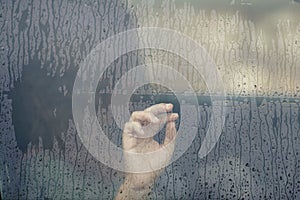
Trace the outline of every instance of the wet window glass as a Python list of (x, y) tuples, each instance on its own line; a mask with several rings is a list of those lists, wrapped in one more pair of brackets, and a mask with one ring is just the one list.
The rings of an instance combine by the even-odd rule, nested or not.
[(299, 0), (147, 0), (83, 0), (79, 1), (65, 0), (44, 0), (16, 1), (2, 0), (0, 7), (0, 196), (4, 199), (300, 199), (300, 4)]

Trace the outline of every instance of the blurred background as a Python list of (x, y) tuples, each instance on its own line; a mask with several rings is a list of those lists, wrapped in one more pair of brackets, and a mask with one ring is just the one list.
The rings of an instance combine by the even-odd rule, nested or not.
[[(217, 95), (218, 88), (208, 91), (204, 80), (186, 60), (167, 52), (159, 50), (143, 50), (132, 52), (122, 56), (109, 66), (100, 80), (96, 96), (96, 107), (99, 121), (107, 136), (117, 145), (121, 144), (121, 128), (116, 126), (110, 107), (111, 94), (117, 81), (129, 70), (140, 64), (160, 63), (172, 66), (185, 76), (192, 85), (197, 94), (199, 105), (195, 105), (200, 114), (197, 136), (188, 151), (178, 160), (166, 168), (156, 182), (151, 198), (156, 199), (300, 199), (300, 193), (300, 28), (300, 2), (291, 0), (202, 0), (97, 0), (59, 1), (49, 0), (9, 1), (1, 0), (0, 13), (0, 147), (0, 191), (3, 199), (113, 199), (124, 177), (123, 173), (109, 168), (102, 164), (89, 153), (78, 137), (72, 115), (72, 92), (74, 80), (80, 64), (98, 44), (114, 34), (134, 28), (146, 26), (164, 27), (176, 30), (189, 36), (203, 47), (215, 63), (223, 81), (227, 96), (226, 106), (227, 110), (225, 124), (220, 138), (213, 151), (203, 159), (198, 158), (198, 153), (210, 123), (212, 108), (210, 96)], [(130, 111), (141, 110), (158, 102), (171, 102), (175, 104), (174, 112), (180, 112), (181, 103), (168, 88), (152, 84), (137, 89), (129, 102)], [(179, 81), (175, 87), (184, 94), (185, 89)], [(149, 70), (149, 76), (154, 75), (153, 71)], [(163, 138), (163, 132), (157, 139)]]

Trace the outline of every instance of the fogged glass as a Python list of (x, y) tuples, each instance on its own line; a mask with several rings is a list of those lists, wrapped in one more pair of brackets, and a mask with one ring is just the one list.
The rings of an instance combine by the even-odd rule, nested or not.
[[(161, 49), (141, 49), (119, 56), (114, 62), (109, 64), (98, 84), (95, 99), (95, 108), (99, 122), (107, 137), (117, 146), (122, 147), (122, 127), (118, 126), (114, 118), (111, 103), (112, 94), (115, 89), (122, 93), (126, 84), (115, 87), (124, 74), (140, 65), (162, 64), (170, 66), (184, 76), (193, 88), (198, 100), (196, 107), (200, 114), (197, 126), (197, 134), (188, 150), (177, 160), (165, 168), (160, 176), (156, 179), (152, 194), (146, 198), (153, 199), (300, 199), (300, 104), (300, 3), (296, 0), (281, 1), (237, 0), (220, 1), (216, 0), (141, 0), (107, 0), (59, 1), (49, 0), (13, 1), (3, 0), (0, 7), (0, 26), (1, 30), (0, 43), (0, 96), (1, 100), (0, 115), (0, 183), (1, 196), (5, 199), (113, 199), (124, 180), (125, 173), (111, 168), (97, 160), (88, 150), (77, 133), (72, 111), (72, 95), (74, 82), (80, 65), (97, 45), (114, 35), (134, 28), (149, 27), (160, 27), (174, 30), (185, 35), (200, 45), (212, 60), (222, 80), (222, 86), (226, 94), (226, 105), (225, 122), (220, 137), (212, 150), (203, 158), (199, 157), (199, 151), (211, 122), (212, 112), (212, 97), (219, 97), (218, 88), (209, 88), (203, 76), (197, 73), (191, 63), (178, 55)], [(173, 84), (184, 99), (180, 101), (170, 88), (157, 84), (146, 84), (136, 89), (128, 104), (130, 113), (158, 103), (173, 103), (175, 112), (180, 114), (181, 105), (189, 103), (190, 96), (181, 82), (177, 82)], [(155, 71), (151, 68), (145, 72), (150, 80), (154, 79)], [(164, 128), (154, 138), (161, 143), (164, 137)], [(182, 122), (180, 118), (176, 124), (177, 130)], [(96, 77), (87, 77), (86, 80), (92, 80)], [(189, 134), (188, 130), (183, 134)]]

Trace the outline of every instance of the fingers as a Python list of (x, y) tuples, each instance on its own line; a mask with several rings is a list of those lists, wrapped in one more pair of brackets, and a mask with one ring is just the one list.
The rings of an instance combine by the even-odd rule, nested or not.
[(150, 107), (144, 110), (147, 112), (150, 112), (154, 114), (155, 115), (160, 115), (158, 114), (172, 111), (173, 107), (173, 106), (174, 105), (170, 104), (160, 103), (162, 104), (157, 104)]
[(167, 117), (167, 122), (177, 121), (176, 120), (178, 119), (179, 115), (176, 113), (170, 113), (172, 114), (168, 114)]
[(136, 122), (129, 122), (125, 124), (123, 132), (128, 135), (133, 136), (140, 136), (144, 135), (144, 132), (140, 123)]
[(136, 121), (142, 123), (142, 124), (146, 122), (147, 123), (158, 123), (159, 121), (159, 120), (154, 114), (150, 112), (140, 111), (136, 111), (132, 113), (131, 118), (130, 120), (132, 121)]
[[(166, 111), (171, 111), (174, 105), (170, 104), (158, 104), (148, 108), (144, 111), (137, 111), (132, 113), (131, 117), (129, 122), (125, 124), (124, 131), (124, 135), (126, 135), (129, 137), (133, 137), (142, 139), (151, 138), (163, 127), (165, 123), (173, 122), (179, 118), (177, 117), (179, 117), (177, 113), (166, 113)], [(155, 116), (153, 113), (157, 114), (161, 112), (165, 112), (165, 115), (163, 115)]]
[(175, 122), (173, 121), (169, 122), (168, 122), (166, 126), (166, 132), (164, 142), (163, 144), (164, 146), (168, 144), (175, 139), (176, 135), (177, 135), (176, 130)]
[[(130, 121), (125, 124), (123, 134), (123, 147), (125, 150), (132, 151), (143, 151), (147, 149), (147, 145), (152, 145), (150, 149), (152, 148), (154, 144), (158, 145), (160, 147), (167, 148), (170, 155), (172, 154), (173, 150), (172, 145), (167, 145), (174, 140), (177, 134), (176, 131), (175, 122), (179, 116), (177, 113), (170, 113), (173, 108), (173, 104), (158, 104), (148, 108), (143, 111), (139, 111), (133, 112), (131, 116)], [(167, 123), (166, 128), (166, 132), (164, 142), (160, 145), (156, 142), (153, 143), (153, 136), (162, 128), (165, 123)], [(165, 113), (165, 115), (158, 115), (162, 113)]]
[(137, 111), (133, 112), (131, 116), (130, 121), (133, 121), (141, 123), (142, 126), (147, 125), (150, 123), (155, 123), (153, 124), (160, 123), (164, 123), (177, 120), (178, 116), (178, 114), (174, 113), (170, 113), (164, 116), (158, 114), (169, 112), (172, 111), (174, 105), (170, 104), (160, 103), (162, 104), (157, 104), (152, 106), (148, 108), (143, 111)]
[(179, 115), (176, 113), (168, 113), (167, 115), (159, 118), (160, 121), (159, 122), (160, 125), (164, 125), (164, 124), (169, 122), (176, 121), (178, 119)]

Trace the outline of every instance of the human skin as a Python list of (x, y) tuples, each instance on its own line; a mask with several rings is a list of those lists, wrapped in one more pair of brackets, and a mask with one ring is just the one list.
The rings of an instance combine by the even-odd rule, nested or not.
[[(161, 157), (155, 157), (149, 164), (153, 161), (164, 167), (171, 159), (174, 149), (174, 140), (177, 134), (176, 129), (175, 122), (178, 118), (178, 114), (172, 113), (173, 105), (171, 104), (163, 104), (157, 104), (148, 108), (143, 111), (137, 111), (132, 113), (129, 121), (125, 124), (122, 137), (124, 151), (136, 153), (142, 153), (153, 152), (164, 148), (166, 154), (162, 154)], [(152, 188), (156, 178), (161, 174), (163, 167), (159, 170), (142, 173), (126, 173), (125, 179), (116, 196), (116, 200), (125, 199), (146, 199), (151, 194)], [(160, 144), (152, 138), (157, 132), (161, 126), (165, 124), (166, 122), (166, 134), (163, 143)], [(142, 163), (147, 166), (148, 162), (144, 160), (137, 160), (131, 161), (125, 157), (126, 166), (129, 168)], [(150, 133), (148, 132), (152, 132), (148, 138), (140, 137)], [(166, 113), (163, 118), (159, 115), (162, 113)]]

